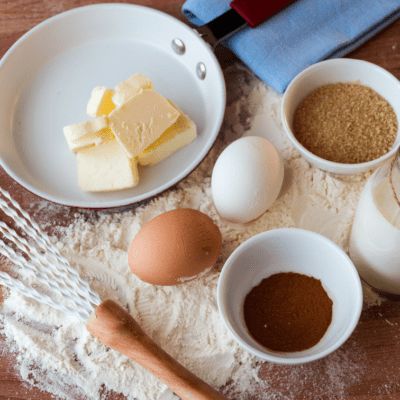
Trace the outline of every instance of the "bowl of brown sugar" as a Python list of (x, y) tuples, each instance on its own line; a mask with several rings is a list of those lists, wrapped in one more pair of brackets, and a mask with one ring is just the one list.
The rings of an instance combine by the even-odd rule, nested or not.
[(323, 236), (313, 232), (295, 228), (284, 228), (267, 231), (256, 235), (242, 244), (233, 252), (224, 265), (219, 280), (217, 294), (219, 311), (225, 325), (237, 342), (248, 351), (264, 360), (282, 364), (299, 364), (314, 361), (330, 354), (342, 345), (352, 333), (358, 322), (361, 312), (363, 301), (361, 282), (355, 266), (343, 250), (331, 241)]
[(397, 78), (384, 69), (372, 63), (354, 59), (333, 59), (314, 64), (297, 75), (289, 85), (283, 97), (281, 113), (284, 127), (292, 144), (309, 163), (325, 171), (338, 174), (354, 174), (372, 170), (394, 155), (400, 144), (399, 126), (400, 122), (400, 83)]

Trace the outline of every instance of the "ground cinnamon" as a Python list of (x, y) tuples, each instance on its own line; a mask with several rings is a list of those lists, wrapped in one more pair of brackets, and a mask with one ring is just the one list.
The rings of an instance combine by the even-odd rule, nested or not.
[(333, 303), (322, 286), (320, 280), (301, 274), (289, 272), (290, 273), (277, 273), (263, 280), (249, 292), (245, 299), (244, 306), (244, 318), (249, 332), (253, 338), (263, 346), (274, 351), (292, 352), (305, 350), (317, 344), (326, 332), (332, 320), (332, 309)]

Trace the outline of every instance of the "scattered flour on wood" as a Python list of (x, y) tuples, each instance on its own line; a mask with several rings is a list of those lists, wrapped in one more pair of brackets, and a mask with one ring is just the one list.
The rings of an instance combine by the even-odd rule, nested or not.
[[(90, 219), (87, 212), (77, 212), (75, 221), (68, 227), (50, 228), (60, 250), (103, 299), (113, 299), (128, 310), (150, 337), (192, 372), (233, 399), (274, 399), (325, 398), (340, 399), (346, 395), (347, 389), (359, 381), (364, 373), (366, 362), (364, 350), (358, 347), (356, 342), (349, 340), (336, 352), (320, 361), (302, 366), (281, 366), (262, 362), (242, 348), (234, 341), (224, 326), (218, 312), (216, 294), (219, 272), (232, 251), (249, 238), (262, 231), (285, 227), (298, 227), (316, 231), (330, 238), (347, 252), (350, 229), (357, 201), (368, 174), (343, 177), (328, 174), (309, 165), (292, 147), (286, 139), (280, 119), (281, 96), (242, 69), (235, 66), (225, 72), (228, 90), (228, 104), (224, 123), (219, 137), (210, 153), (197, 169), (177, 186), (142, 206), (119, 213), (96, 213), (97, 218)], [(17, 368), (25, 381), (52, 393), (60, 399), (102, 399), (105, 395), (104, 388), (123, 394), (130, 400), (166, 400), (175, 398), (171, 391), (143, 368), (97, 341), (86, 331), (84, 323), (12, 291), (3, 303), (0, 316), (1, 331), (17, 354)], [(210, 216), (220, 228), (224, 244), (217, 265), (207, 276), (173, 287), (154, 286), (142, 282), (131, 273), (127, 264), (127, 251), (129, 244), (144, 224), (165, 211), (186, 207), (199, 210)], [(213, 166), (224, 148), (240, 136), (258, 135), (269, 139), (283, 155), (285, 169), (285, 180), (280, 196), (270, 209), (255, 221), (243, 225), (228, 223), (220, 218), (213, 204), (210, 185)], [(43, 228), (47, 228), (52, 215), (64, 211), (59, 207), (48, 208)], [(35, 279), (18, 270), (20, 277), (35, 286), (39, 285)], [(37, 204), (38, 210), (46, 204)]]

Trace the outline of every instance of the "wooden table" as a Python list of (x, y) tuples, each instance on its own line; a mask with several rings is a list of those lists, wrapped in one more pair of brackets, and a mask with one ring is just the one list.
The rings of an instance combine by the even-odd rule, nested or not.
[[(345, 346), (354, 346), (358, 349), (362, 349), (362, 363), (364, 370), (360, 379), (335, 398), (334, 392), (306, 393), (295, 398), (313, 399), (342, 398), (357, 400), (378, 399), (400, 399), (400, 302), (396, 299), (386, 299), (380, 306), (365, 307), (356, 330)], [(104, 2), (92, 0), (0, 0), (0, 57), (2, 57), (12, 44), (27, 31), (49, 17), (79, 6)], [(400, 19), (357, 50), (348, 55), (348, 57), (370, 61), (386, 69), (400, 79)], [(50, 212), (46, 207), (32, 210), (30, 204), (37, 204), (40, 200), (11, 179), (0, 166), (0, 186), (9, 191), (12, 195), (27, 211), (34, 211), (36, 221), (47, 222), (47, 231), (57, 225), (68, 225), (74, 217), (74, 210), (67, 207), (52, 207)], [(6, 351), (0, 357), (0, 400), (33, 399), (49, 400), (53, 398), (50, 394), (42, 392), (23, 383), (13, 368), (14, 357)], [(185, 0), (137, 0), (135, 3), (163, 11), (187, 23), (181, 12), (181, 7)], [(272, 366), (265, 373), (276, 378), (276, 385), (284, 385), (285, 378), (290, 371), (283, 369), (276, 369)], [(223, 67), (232, 62), (232, 54), (219, 49), (217, 55)], [(118, 395), (111, 394), (106, 396), (107, 399), (123, 399)], [(0, 338), (0, 349), (6, 349), (4, 338)], [(340, 380), (332, 385), (340, 386)]]

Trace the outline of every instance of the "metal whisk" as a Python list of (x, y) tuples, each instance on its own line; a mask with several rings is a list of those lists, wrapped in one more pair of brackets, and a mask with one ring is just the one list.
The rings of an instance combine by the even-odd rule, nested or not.
[[(112, 300), (102, 301), (99, 296), (60, 253), (57, 247), (32, 219), (6, 191), (0, 188), (0, 194), (9, 201), (10, 205), (0, 196), (0, 208), (3, 212), (14, 220), (15, 224), (25, 232), (32, 240), (32, 244), (5, 223), (0, 220), (0, 231), (5, 238), (15, 244), (20, 251), (30, 258), (28, 260), (0, 239), (0, 253), (47, 285), (53, 292), (62, 296), (66, 302), (57, 301), (5, 273), (0, 270), (0, 284), (17, 291), (26, 296), (85, 321), (87, 330), (95, 337), (108, 346), (124, 354), (147, 369), (167, 385), (183, 400), (228, 400), (227, 398), (198, 378), (171, 357), (149, 338), (132, 317), (125, 310)], [(70, 307), (67, 303), (72, 303), (76, 308)]]
[(22, 210), (17, 202), (11, 198), (8, 192), (0, 188), (0, 193), (11, 203), (14, 208), (10, 207), (6, 201), (0, 198), (0, 209), (15, 221), (16, 225), (25, 231), (35, 243), (31, 244), (5, 223), (0, 220), (0, 231), (4, 237), (14, 243), (20, 251), (29, 256), (30, 261), (15, 251), (2, 240), (0, 240), (0, 254), (4, 255), (15, 264), (23, 268), (30, 274), (34, 274), (39, 281), (49, 286), (52, 291), (62, 296), (67, 302), (71, 302), (77, 306), (77, 310), (46, 295), (18, 280), (13, 278), (4, 272), (0, 271), (0, 284), (17, 291), (26, 296), (76, 317), (86, 322), (96, 307), (102, 303), (100, 297), (95, 291), (91, 289), (87, 282), (80, 277), (75, 269), (71, 267), (67, 259), (60, 254), (59, 250), (41, 230), (37, 223), (30, 218), (29, 214)]

